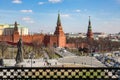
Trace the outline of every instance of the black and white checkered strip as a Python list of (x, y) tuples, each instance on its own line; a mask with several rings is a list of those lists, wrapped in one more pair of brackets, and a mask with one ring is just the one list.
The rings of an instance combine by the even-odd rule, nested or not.
[(31, 78), (35, 79), (37, 78), (41, 79), (39, 78), (46, 78), (44, 79), (49, 78), (47, 79), (52, 78), (73, 78), (71, 79), (76, 78), (81, 78), (86, 79), (90, 78), (93, 79), (91, 78), (95, 79), (93, 78), (98, 79), (102, 79), (100, 78), (105, 79), (116, 78), (116, 79), (120, 77), (120, 68), (95, 68), (91, 67), (87, 68), (81, 68), (75, 67), (77, 68), (73, 67), (74, 68), (70, 67), (72, 68), (60, 67), (44, 67), (40, 68), (36, 67), (29, 68), (31, 67), (24, 67), (18, 68), (20, 67), (14, 67), (10, 68), (4, 67), (6, 68), (0, 68), (0, 79), (9, 79), (7, 78), (12, 79), (10, 78), (16, 79)]

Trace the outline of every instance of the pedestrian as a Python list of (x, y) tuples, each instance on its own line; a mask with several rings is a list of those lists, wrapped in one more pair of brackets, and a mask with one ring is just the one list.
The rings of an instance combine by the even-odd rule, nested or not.
[(57, 62), (55, 62), (55, 65), (57, 65)]

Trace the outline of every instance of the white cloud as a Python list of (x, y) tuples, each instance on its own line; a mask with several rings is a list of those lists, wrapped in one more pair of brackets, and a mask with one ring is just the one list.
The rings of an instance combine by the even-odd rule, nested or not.
[(32, 19), (31, 21), (27, 21), (27, 23), (35, 23)]
[(21, 0), (13, 0), (12, 3), (19, 4), (23, 3), (22, 2)]
[(30, 10), (22, 10), (19, 12), (28, 13), (32, 13), (34, 11)]
[(27, 23), (33, 23), (35, 22), (31, 19), (33, 18), (28, 17), (24, 17), (21, 19)]
[(52, 3), (57, 3), (62, 2), (62, 0), (47, 0)]
[(68, 14), (61, 14), (61, 17), (66, 18), (70, 17), (70, 15)]
[(79, 12), (78, 13), (82, 11), (80, 9), (76, 9), (75, 12)]
[(45, 2), (38, 2), (39, 5), (41, 5), (45, 4)]
[(31, 18), (29, 17), (23, 17), (22, 20), (27, 21), (31, 20)]

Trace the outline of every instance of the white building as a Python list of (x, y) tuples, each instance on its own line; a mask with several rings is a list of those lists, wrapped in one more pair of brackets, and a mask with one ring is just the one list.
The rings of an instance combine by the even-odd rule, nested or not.
[[(7, 24), (3, 25), (5, 24), (0, 24), (0, 35), (12, 35), (14, 30), (14, 26), (12, 25)], [(24, 35), (28, 35), (28, 28), (24, 27), (20, 25), (18, 25), (18, 31), (21, 36), (21, 34)]]
[(0, 24), (0, 35), (2, 35), (4, 31), (4, 29), (9, 27), (9, 25), (7, 24)]
[(108, 37), (108, 34), (100, 32), (95, 32), (94, 34), (93, 32), (94, 38), (95, 40), (96, 38), (96, 40), (100, 38), (104, 38)]
[(79, 37), (84, 38), (86, 37), (86, 34), (82, 33), (66, 33), (66, 36), (69, 38), (81, 38)]

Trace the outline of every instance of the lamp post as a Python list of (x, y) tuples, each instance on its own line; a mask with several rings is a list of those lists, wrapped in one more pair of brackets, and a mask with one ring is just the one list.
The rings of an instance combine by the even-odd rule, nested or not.
[(92, 49), (90, 48), (91, 60), (91, 67), (92, 65)]
[(92, 52), (92, 48), (89, 44), (89, 48), (91, 60), (91, 67), (92, 65), (92, 56), (93, 56)]
[(32, 57), (31, 59), (31, 68), (32, 66)]
[(33, 52), (32, 51), (29, 55), (29, 57), (31, 60), (31, 68), (32, 66), (32, 60), (34, 56)]
[(14, 44), (12, 47), (13, 52), (12, 53), (12, 59), (14, 59)]

